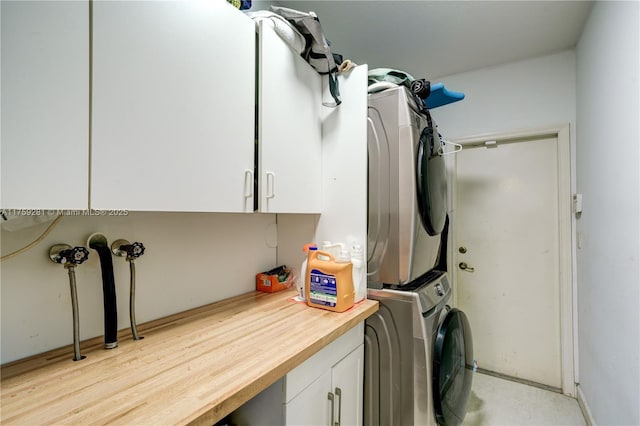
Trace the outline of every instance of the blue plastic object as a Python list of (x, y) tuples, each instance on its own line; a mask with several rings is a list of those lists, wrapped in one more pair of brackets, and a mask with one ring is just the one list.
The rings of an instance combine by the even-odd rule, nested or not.
[(430, 94), (425, 101), (425, 103), (428, 109), (432, 109), (465, 99), (465, 93), (451, 91), (446, 88), (443, 83), (436, 83), (431, 85), (430, 89)]

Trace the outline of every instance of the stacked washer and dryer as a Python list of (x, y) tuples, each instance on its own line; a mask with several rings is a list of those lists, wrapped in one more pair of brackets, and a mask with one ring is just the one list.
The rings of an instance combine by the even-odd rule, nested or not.
[(369, 202), (368, 207), (368, 298), (379, 300), (380, 310), (366, 321), (365, 332), (364, 425), (369, 426), (410, 425), (459, 425), (464, 418), (470, 394), (474, 363), (470, 326), (464, 313), (450, 306), (451, 287), (446, 269), (446, 247), (448, 228), (447, 205), (447, 177), (443, 155), (443, 145), (435, 123), (419, 98), (403, 84), (369, 94), (368, 111)]

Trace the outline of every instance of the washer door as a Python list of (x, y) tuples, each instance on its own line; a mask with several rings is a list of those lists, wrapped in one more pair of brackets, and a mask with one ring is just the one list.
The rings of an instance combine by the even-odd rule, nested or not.
[(440, 153), (442, 145), (441, 139), (428, 112), (426, 116), (428, 124), (421, 132), (416, 159), (416, 183), (418, 207), (422, 225), (430, 236), (434, 236), (440, 234), (444, 228), (447, 204), (447, 185), (444, 158)]
[(454, 308), (449, 311), (440, 325), (436, 337), (434, 348), (434, 364), (432, 382), (434, 401), (434, 407), (438, 424), (449, 426), (461, 424), (465, 416), (471, 389), (474, 366), (472, 338), (470, 326), (465, 314), (461, 311)]

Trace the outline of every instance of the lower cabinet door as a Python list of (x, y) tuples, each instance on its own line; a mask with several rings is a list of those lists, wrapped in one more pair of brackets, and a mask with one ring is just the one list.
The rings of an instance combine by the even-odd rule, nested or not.
[(335, 422), (341, 426), (357, 426), (362, 425), (363, 399), (363, 370), (364, 346), (362, 343), (360, 346), (339, 362), (332, 369), (332, 391), (335, 395)]
[(332, 425), (331, 420), (331, 412), (332, 408), (337, 402), (334, 397), (333, 403), (328, 397), (330, 391), (332, 387), (332, 370), (328, 370), (312, 383), (288, 403), (285, 407), (285, 424), (288, 426), (324, 426)]
[(328, 370), (290, 401), (285, 407), (285, 425), (290, 426), (307, 425), (356, 426), (362, 425), (363, 396), (363, 371), (364, 345), (362, 344)]

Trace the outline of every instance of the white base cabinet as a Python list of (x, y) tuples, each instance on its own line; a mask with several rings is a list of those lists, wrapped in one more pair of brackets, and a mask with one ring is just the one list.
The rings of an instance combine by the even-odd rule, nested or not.
[(364, 324), (360, 324), (324, 348), (270, 387), (246, 403), (231, 415), (231, 421), (244, 426), (280, 425), (287, 426), (362, 426), (363, 396)]
[(350, 426), (362, 425), (363, 401), (363, 382), (364, 344), (362, 344), (332, 368), (332, 388), (336, 399), (335, 406), (337, 413), (335, 418), (339, 425)]
[[(332, 375), (330, 370), (327, 370), (301, 393), (285, 405), (285, 424), (289, 426), (297, 425), (314, 426), (329, 426), (334, 424), (332, 420), (332, 412), (335, 419), (335, 397), (332, 391)], [(327, 399), (330, 394), (332, 400)]]
[(322, 426), (333, 425), (354, 426), (362, 424), (363, 394), (363, 367), (364, 347), (362, 343), (347, 356), (334, 365), (289, 402), (285, 405), (285, 425), (290, 426), (300, 426), (313, 425)]

